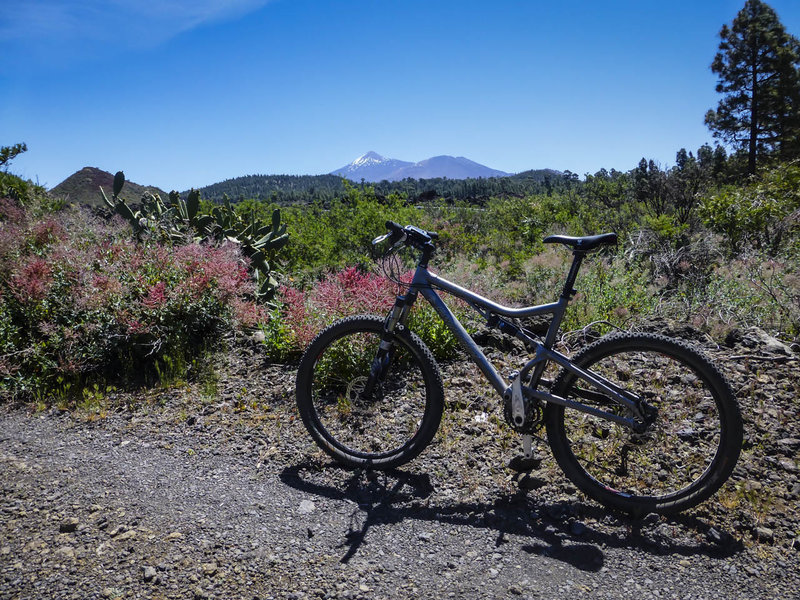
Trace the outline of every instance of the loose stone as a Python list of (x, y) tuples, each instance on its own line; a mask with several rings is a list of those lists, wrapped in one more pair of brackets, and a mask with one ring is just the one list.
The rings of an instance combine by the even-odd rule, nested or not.
[(76, 517), (70, 517), (61, 522), (59, 529), (59, 533), (71, 533), (76, 531), (80, 522)]

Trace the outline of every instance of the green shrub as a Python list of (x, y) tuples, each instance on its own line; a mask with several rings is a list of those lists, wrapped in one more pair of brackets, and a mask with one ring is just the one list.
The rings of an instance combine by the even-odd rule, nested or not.
[[(607, 258), (593, 257), (586, 261), (576, 284), (578, 294), (568, 310), (562, 327), (565, 331), (579, 329), (593, 322), (605, 321), (616, 326), (623, 326), (635, 319), (652, 313), (658, 303), (658, 292), (654, 288), (646, 270), (629, 263), (621, 252)], [(603, 333), (609, 329), (608, 325), (598, 327)]]
[(30, 181), (25, 180), (19, 177), (4, 171), (0, 171), (0, 198), (10, 198), (25, 204), (32, 202), (37, 196), (44, 195), (44, 189)]
[(737, 254), (748, 246), (763, 249), (775, 257), (791, 232), (797, 228), (797, 212), (800, 208), (800, 164), (796, 162), (779, 166), (764, 173), (761, 180), (742, 186), (727, 186), (703, 200), (699, 208), (699, 214), (708, 228), (722, 235), (732, 254)]
[(702, 324), (722, 330), (755, 325), (774, 332), (781, 332), (797, 338), (800, 334), (800, 259), (796, 253), (779, 258), (773, 258), (764, 253), (753, 252), (721, 265), (715, 271), (709, 284), (706, 297), (696, 303), (694, 313), (697, 318), (703, 318)]

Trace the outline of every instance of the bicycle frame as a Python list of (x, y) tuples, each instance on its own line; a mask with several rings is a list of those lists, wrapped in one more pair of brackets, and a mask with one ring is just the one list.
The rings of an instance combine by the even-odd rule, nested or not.
[[(573, 285), (584, 254), (575, 251), (572, 266), (562, 293), (557, 302), (521, 308), (503, 306), (430, 272), (424, 260), (418, 265), (407, 293), (398, 297), (394, 308), (387, 318), (387, 331), (392, 331), (397, 324), (405, 324), (408, 313), (420, 293), (427, 300), (492, 386), (503, 397), (516, 393), (525, 393), (541, 401), (550, 402), (606, 419), (638, 431), (643, 430), (642, 424), (645, 420), (641, 401), (629, 392), (623, 390), (605, 378), (576, 366), (564, 355), (552, 349), (569, 301), (574, 294)], [(534, 357), (528, 361), (510, 384), (506, 382), (436, 291), (443, 291), (463, 300), (486, 319), (490, 325), (498, 328), (504, 333), (513, 334), (534, 349)], [(536, 389), (548, 361), (555, 363), (588, 383), (614, 402), (626, 408), (633, 417), (625, 417)], [(512, 324), (503, 321), (501, 317), (520, 318), (552, 314), (544, 344), (537, 341)], [(521, 384), (534, 368), (530, 387)]]
[[(498, 303), (427, 270), (439, 236), (417, 227), (386, 221), (386, 233), (373, 239), (373, 247), (388, 241), (383, 250), (383, 272), (401, 286), (392, 308), (383, 316), (364, 314), (339, 319), (321, 331), (306, 349), (297, 370), (296, 393), (299, 416), (319, 448), (339, 462), (357, 469), (393, 469), (414, 459), (435, 440), (448, 404), (447, 381), (453, 369), (441, 369), (430, 349), (409, 328), (417, 320), (412, 308), (421, 297), (428, 303), (501, 398), (493, 419), (521, 438), (522, 453), (509, 460), (508, 468), (526, 474), (540, 466), (533, 440), (549, 443), (556, 463), (579, 490), (612, 509), (638, 514), (669, 514), (697, 505), (715, 493), (731, 475), (742, 447), (743, 425), (735, 394), (723, 373), (701, 352), (685, 342), (660, 333), (622, 331), (599, 339), (568, 357), (558, 344), (581, 264), (590, 252), (618, 243), (616, 232), (587, 236), (548, 235), (541, 242), (566, 246), (572, 254), (572, 265), (554, 302), (518, 308)], [(443, 295), (450, 294), (483, 317), (487, 326), (524, 343), (525, 355), (519, 350), (496, 360), (494, 352), (484, 352), (459, 321), (462, 311)], [(405, 267), (397, 252), (412, 250), (418, 258), (411, 280), (399, 281), (392, 275)], [(526, 324), (528, 318), (546, 324), (543, 330)]]

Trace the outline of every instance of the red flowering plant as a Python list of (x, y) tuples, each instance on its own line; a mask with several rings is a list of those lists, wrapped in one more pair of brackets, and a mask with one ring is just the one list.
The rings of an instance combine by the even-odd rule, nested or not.
[(206, 349), (225, 332), (240, 327), (253, 327), (267, 320), (265, 309), (254, 303), (255, 284), (247, 269), (248, 263), (234, 243), (215, 247), (193, 244), (173, 248), (153, 241), (131, 242), (126, 225), (116, 219), (108, 222), (90, 217), (86, 211), (72, 210), (38, 219), (18, 213), (16, 205), (0, 202), (0, 388), (21, 397), (42, 396), (59, 382), (70, 381), (75, 389), (91, 381), (120, 379), (131, 382), (154, 381), (164, 361), (186, 365), (191, 356)]
[[(404, 292), (404, 288), (386, 276), (361, 270), (356, 267), (348, 267), (341, 271), (329, 274), (306, 290), (283, 286), (279, 291), (280, 307), (265, 326), (265, 334), (268, 353), (273, 359), (282, 360), (300, 354), (323, 328), (337, 319), (356, 314), (387, 314), (393, 305), (396, 295)], [(427, 303), (419, 300), (409, 318), (409, 327), (422, 338), (438, 358), (450, 358), (456, 353), (457, 341)], [(412, 273), (406, 273), (399, 280), (410, 281)], [(463, 310), (463, 306), (456, 304), (452, 308), (457, 311)]]

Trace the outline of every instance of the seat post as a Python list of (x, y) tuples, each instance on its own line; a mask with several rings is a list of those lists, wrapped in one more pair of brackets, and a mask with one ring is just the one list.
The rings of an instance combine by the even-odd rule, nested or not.
[(578, 272), (586, 253), (581, 251), (573, 251), (573, 261), (566, 279), (564, 287), (561, 296), (569, 300), (572, 296), (574, 292), (573, 286), (576, 280)]

